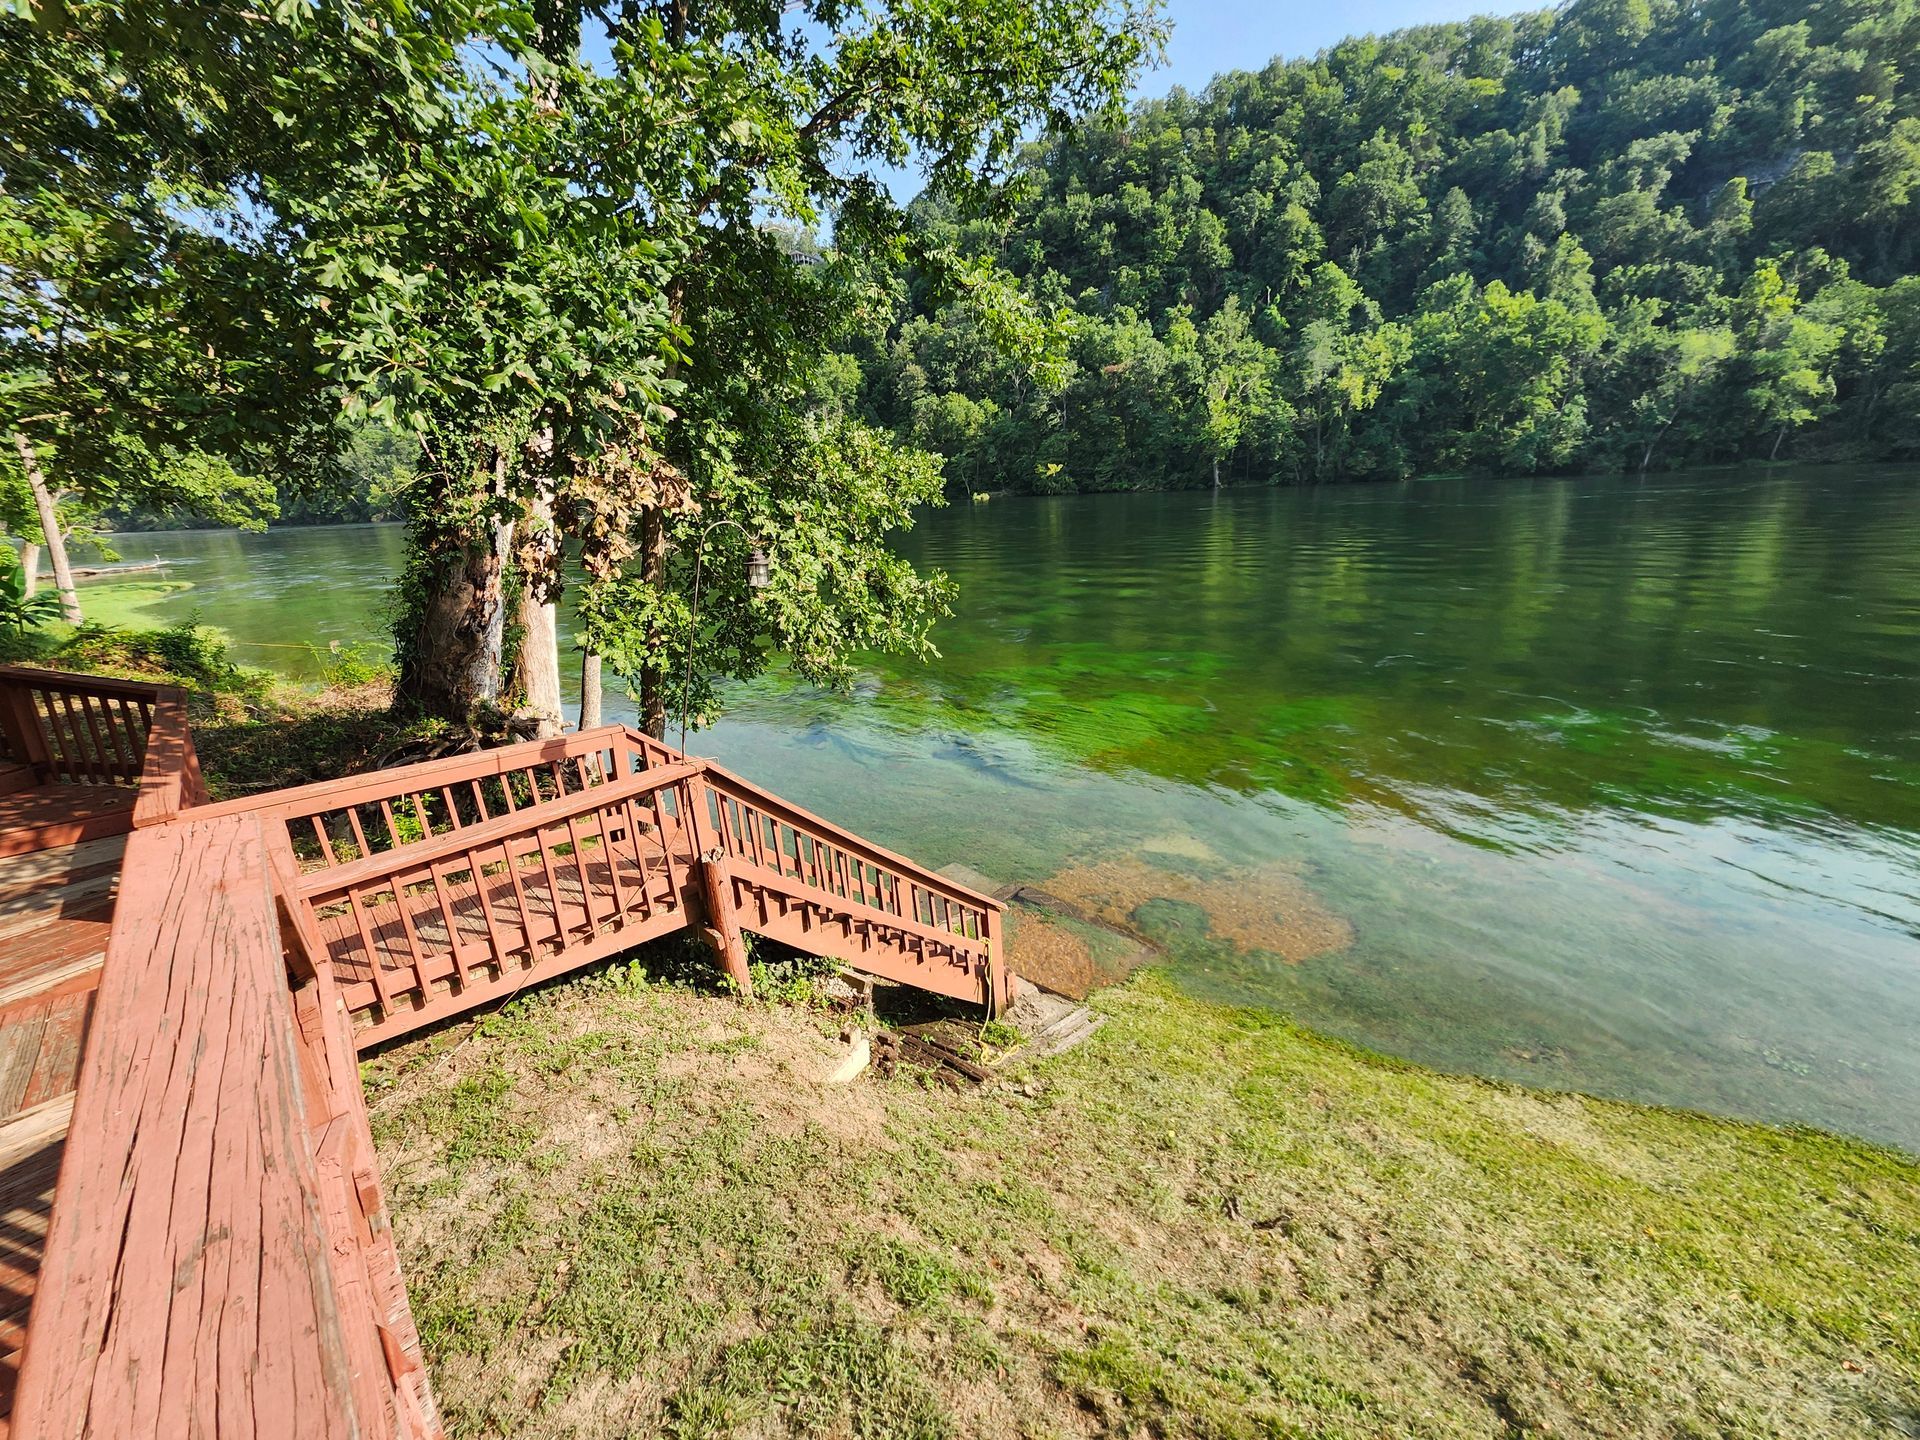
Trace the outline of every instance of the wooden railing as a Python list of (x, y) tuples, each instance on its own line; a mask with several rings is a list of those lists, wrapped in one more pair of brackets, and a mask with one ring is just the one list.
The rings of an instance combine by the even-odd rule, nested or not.
[(586, 733), (445, 759), (213, 806), (209, 814), (256, 812), (287, 857), (290, 899), (299, 907), (346, 1006), (360, 1022), (359, 1044), (372, 1045), (686, 926), (699, 906), (685, 828), (697, 766), (661, 763), (664, 752), (615, 725)]
[(0, 734), (8, 757), (31, 768), (42, 785), (137, 786), (130, 822), (136, 828), (157, 824), (207, 799), (190, 733), (185, 693), (175, 687), (0, 665)]
[(288, 853), (291, 898), (302, 906), (365, 1048), (691, 924), (707, 930), (736, 984), (751, 989), (741, 926), (897, 979), (999, 1009), (1010, 999), (998, 903), (845, 831), (705, 760), (689, 760), (640, 733), (615, 725), (580, 734), (413, 765), (212, 806), (207, 815), (256, 812)]
[(0, 668), (0, 727), (13, 760), (32, 766), (43, 783), (132, 784), (140, 780), (157, 705), (167, 692), (157, 686), (10, 666)]
[[(1011, 1001), (999, 902), (870, 842), (755, 785), (712, 762), (701, 763), (707, 799), (702, 824), (703, 856), (724, 858), (728, 878), (766, 893), (756, 899), (757, 921), (744, 924), (806, 948), (817, 948), (827, 925), (842, 932), (828, 952), (892, 978), (984, 1004), (994, 1014)], [(768, 895), (810, 908), (811, 915), (795, 915), (791, 906), (767, 906)]]

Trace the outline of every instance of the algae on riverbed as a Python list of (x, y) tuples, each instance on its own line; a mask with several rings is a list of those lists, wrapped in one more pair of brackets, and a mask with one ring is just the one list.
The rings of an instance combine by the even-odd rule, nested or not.
[(377, 1137), (414, 1300), (447, 1414), (459, 1435), (1260, 1436), (1869, 1435), (1920, 1425), (1920, 1164), (1862, 1143), (1435, 1074), (1318, 1038), (1273, 1015), (1195, 1002), (1151, 971), (1093, 1001), (1109, 1022), (1092, 1041), (1011, 1086), (967, 1095), (877, 1079), (830, 1091), (808, 1082), (839, 1021), (641, 983), (618, 972), (524, 998), (471, 1035), (431, 1037), (392, 1049), (367, 1067)]

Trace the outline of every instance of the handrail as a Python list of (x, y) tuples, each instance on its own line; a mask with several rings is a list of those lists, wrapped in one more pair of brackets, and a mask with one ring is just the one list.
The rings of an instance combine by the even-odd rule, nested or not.
[(154, 682), (132, 681), (97, 675), (90, 672), (50, 670), (12, 665), (0, 665), (0, 682), (15, 681), (45, 688), (67, 688), (75, 691), (131, 699), (154, 699), (160, 693), (171, 688)]
[(182, 811), (203, 806), (208, 798), (191, 734), (185, 697), (181, 691), (163, 688), (153, 705), (132, 819), (135, 830), (170, 821)]
[(308, 897), (340, 892), (367, 882), (425, 868), (438, 861), (489, 847), (526, 832), (666, 788), (699, 772), (698, 764), (687, 763), (640, 772), (584, 791), (578, 791), (481, 822), (437, 834), (336, 865), (305, 872), (298, 881), (298, 893)]
[(833, 910), (860, 924), (876, 926), (949, 948), (955, 952), (985, 954), (991, 943), (987, 935), (974, 935), (929, 924), (910, 915), (897, 914), (866, 902), (819, 890), (800, 877), (765, 866), (747, 857), (730, 856), (734, 874), (743, 879), (779, 888), (782, 883), (799, 891), (802, 897), (810, 893), (830, 895)]
[(925, 889), (942, 891), (946, 897), (984, 910), (1002, 911), (1001, 902), (960, 882), (941, 876), (915, 861), (861, 837), (741, 777), (714, 761), (701, 762), (713, 787), (770, 815), (778, 815), (789, 823), (820, 832), (838, 848), (861, 855), (881, 865), (913, 876)]
[(539, 746), (530, 759), (535, 763), (551, 763), (608, 749), (611, 741), (626, 738), (630, 732), (618, 723), (542, 741), (527, 741), (333, 779), (224, 800), (205, 807), (206, 817), (267, 811), (288, 818), (303, 818), (310, 813), (372, 803), (406, 789), (498, 777), (529, 764), (528, 748)]

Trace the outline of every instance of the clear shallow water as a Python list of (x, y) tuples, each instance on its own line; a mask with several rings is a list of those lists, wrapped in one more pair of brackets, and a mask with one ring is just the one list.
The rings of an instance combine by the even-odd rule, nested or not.
[[(992, 501), (930, 515), (903, 548), (959, 580), (959, 612), (937, 634), (944, 658), (928, 667), (873, 661), (850, 700), (771, 678), (736, 691), (733, 710), (699, 748), (916, 858), (1116, 905), (1167, 946), (1175, 971), (1199, 994), (1284, 1008), (1312, 1026), (1427, 1063), (1629, 1097), (1830, 1126), (1920, 1148), (1920, 472), (1883, 469), (1746, 473)], [(192, 587), (151, 605), (155, 622), (197, 613), (232, 634), (240, 659), (312, 674), (306, 642), (378, 640), (401, 535), (389, 527), (124, 537), (128, 559), (161, 554)]]

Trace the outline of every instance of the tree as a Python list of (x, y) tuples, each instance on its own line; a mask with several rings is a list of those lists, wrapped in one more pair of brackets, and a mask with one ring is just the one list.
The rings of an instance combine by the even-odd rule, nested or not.
[[(1891, 340), (1876, 359), (1867, 290), (1885, 296), (1913, 270), (1920, 94), (1901, 82), (1916, 34), (1909, 8), (1874, 0), (1811, 8), (1784, 0), (1581, 0), (1510, 20), (1479, 19), (1345, 42), (1322, 55), (1219, 76), (1204, 90), (1139, 103), (1123, 123), (1092, 124), (1027, 149), (1009, 214), (962, 218), (936, 203), (915, 208), (923, 244), (1002, 260), (1033, 301), (1076, 323), (1074, 379), (1044, 408), (1023, 399), (1016, 369), (938, 363), (970, 346), (969, 319), (937, 299), (927, 271), (910, 260), (891, 288), (897, 300), (863, 345), (864, 398), (897, 433), (911, 435), (915, 416), (993, 414), (967, 460), (991, 483), (1051, 489), (1209, 483), (1216, 456), (1222, 475), (1316, 478), (1460, 466), (1495, 472), (1690, 463), (1782, 448), (1799, 431), (1804, 455), (1904, 454)], [(1825, 342), (1803, 325), (1792, 344), (1733, 317), (1757, 260), (1784, 256), (1807, 323), (1839, 327), (1832, 363), (1803, 364)], [(1201, 341), (1237, 311), (1251, 322), (1222, 369)], [(1396, 360), (1395, 345), (1416, 327), (1424, 342)], [(1290, 463), (1261, 464), (1268, 443)]]
[(1747, 380), (1744, 397), (1759, 424), (1774, 435), (1768, 457), (1776, 459), (1788, 432), (1817, 418), (1834, 399), (1835, 387), (1829, 368), (1843, 338), (1836, 328), (1802, 312), (1798, 286), (1784, 275), (1778, 262), (1767, 258), (1757, 263), (1734, 308), (1736, 330), (1744, 345)]
[[(747, 518), (754, 526), (810, 523), (800, 537), (766, 531), (777, 553), (797, 539), (879, 586), (889, 616), (847, 621), (849, 596), (823, 596), (804, 614), (799, 592), (781, 591), (760, 608), (759, 644), (785, 648), (805, 670), (831, 673), (820, 638), (918, 646), (932, 617), (931, 588), (898, 582), (870, 522), (886, 511), (863, 488), (915, 472), (910, 460), (851, 422), (815, 418), (800, 432), (792, 420), (833, 337), (863, 302), (861, 257), (895, 253), (913, 237), (863, 167), (917, 156), (930, 188), (965, 208), (983, 206), (1030, 132), (1115, 103), (1158, 30), (1151, 10), (1109, 0), (907, 0), (871, 10), (818, 0), (801, 7), (815, 32), (804, 48), (784, 40), (780, 16), (759, 5), (679, 2), (629, 12), (613, 26), (613, 85), (635, 110), (676, 117), (675, 145), (651, 157), (657, 167), (644, 177), (650, 236), (671, 259), (665, 291), (670, 329), (686, 339), (667, 376), (677, 387), (660, 441), (663, 457), (689, 484), (689, 506), (652, 502), (641, 508), (636, 591), (622, 607), (582, 601), (587, 638), (639, 691), (644, 725), (661, 734), (680, 656), (697, 641), (726, 673), (748, 673), (762, 662), (747, 644), (691, 635), (668, 563), (718, 514)], [(836, 256), (824, 264), (800, 264), (786, 254), (770, 224), (811, 228), (833, 211)], [(818, 484), (843, 485), (843, 503), (795, 512), (785, 501), (796, 467)], [(945, 289), (992, 298), (982, 272), (923, 250)], [(992, 303), (990, 325), (1017, 344), (1018, 303)], [(745, 602), (721, 581), (713, 603)]]
[(7, 431), (6, 461), (35, 495), (36, 526), (53, 559), (69, 618), (79, 618), (63, 552), (67, 519), (132, 508), (187, 509), (225, 523), (257, 523), (271, 513), (273, 488), (257, 478), (271, 472), (291, 480), (325, 471), (338, 444), (308, 303), (289, 253), (287, 199), (393, 142), (396, 123), (434, 110), (434, 82), (474, 31), (474, 13), (457, 0), (420, 11), (397, 0), (312, 0), (259, 11), (173, 0), (23, 5), (0, 17), (0, 64), (9, 97), (0, 152), (0, 429)]

